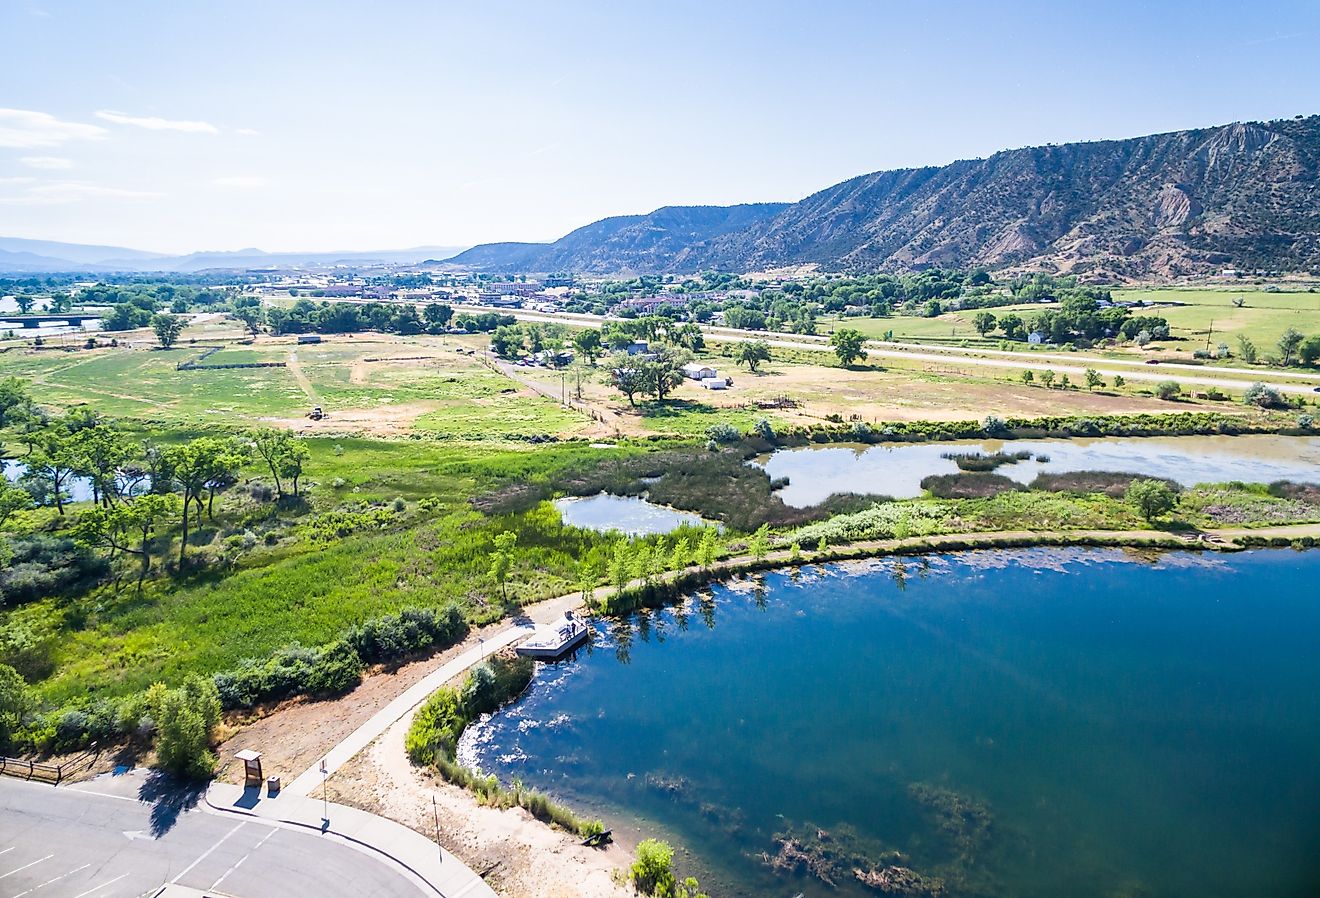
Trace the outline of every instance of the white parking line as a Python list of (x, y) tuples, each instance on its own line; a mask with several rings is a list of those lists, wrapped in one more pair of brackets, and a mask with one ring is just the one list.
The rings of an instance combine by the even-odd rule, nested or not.
[(11, 846), (0, 851), (0, 855), (6, 854), (10, 851), (14, 850), (15, 846)]
[(90, 867), (91, 863), (88, 863), (44, 882), (25, 891), (17, 894), (12, 898), (20, 898), (46, 886), (56, 882)]
[(250, 853), (244, 855), (228, 869), (210, 886), (210, 890), (218, 890), (220, 886), (230, 874), (236, 870), (250, 857)]
[(98, 885), (74, 897), (75, 898), (84, 898), (104, 889), (118, 881), (126, 877), (129, 873), (124, 873)]
[(35, 865), (49, 859), (55, 855), (51, 854), (23, 866), (10, 871), (4, 874), (0, 874), (0, 879), (5, 878)]
[(184, 876), (209, 856), (218, 847), (231, 836), (245, 825), (246, 821), (239, 823), (205, 851), (201, 855), (170, 881), (171, 884), (176, 884)]
[(218, 890), (221, 884), (258, 849), (279, 830), (273, 826), (253, 847), (249, 853), (245, 854), (218, 878), (210, 887), (211, 890)]

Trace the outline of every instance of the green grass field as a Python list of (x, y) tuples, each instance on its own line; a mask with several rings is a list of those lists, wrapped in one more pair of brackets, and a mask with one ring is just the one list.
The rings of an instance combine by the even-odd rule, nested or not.
[[(1208, 333), (1212, 350), (1222, 341), (1236, 354), (1239, 333), (1254, 342), (1264, 357), (1274, 352), (1277, 340), (1289, 326), (1307, 335), (1320, 334), (1320, 294), (1306, 291), (1276, 292), (1254, 289), (1133, 288), (1113, 290), (1116, 300), (1140, 300), (1153, 306), (1148, 313), (1167, 318), (1174, 339), (1166, 348), (1186, 350), (1204, 349)], [(857, 329), (871, 339), (878, 339), (891, 330), (896, 340), (998, 348), (1003, 336), (996, 332), (983, 339), (973, 326), (974, 311), (947, 312), (935, 318), (896, 316), (889, 318), (822, 318), (819, 324), (821, 333), (846, 327)], [(1021, 304), (988, 310), (997, 316), (1012, 312), (1026, 318), (1049, 305)], [(1246, 300), (1243, 309), (1233, 306), (1234, 298)]]
[[(1290, 326), (1308, 335), (1320, 334), (1320, 293), (1302, 292), (1269, 292), (1260, 290), (1204, 289), (1169, 289), (1136, 289), (1116, 291), (1116, 298), (1141, 301), (1152, 304), (1181, 303), (1177, 306), (1161, 305), (1151, 313), (1165, 317), (1169, 322), (1173, 336), (1183, 338), (1196, 348), (1204, 348), (1208, 334), (1212, 350), (1219, 342), (1226, 342), (1235, 353), (1238, 335), (1244, 335), (1255, 343), (1263, 354), (1273, 353), (1278, 337)], [(1239, 309), (1233, 305), (1233, 299), (1245, 299), (1245, 306)]]

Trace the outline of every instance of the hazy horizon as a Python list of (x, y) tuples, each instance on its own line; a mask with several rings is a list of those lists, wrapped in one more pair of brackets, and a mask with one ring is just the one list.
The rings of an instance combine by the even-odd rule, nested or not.
[(1089, 11), (1023, 1), (990, 8), (949, 3), (910, 8), (847, 0), (817, 5), (683, 2), (635, 10), (601, 3), (449, 5), (382, 3), (368, 11), (352, 3), (231, 4), (219, 12), (151, 1), (126, 9), (34, 0), (0, 10), (12, 71), (41, 73), (9, 86), (0, 100), (0, 235), (177, 254), (201, 251), (356, 252), (511, 241), (544, 242), (606, 216), (647, 212), (662, 206), (794, 201), (850, 177), (877, 170), (939, 164), (1021, 146), (1114, 138), (1319, 112), (1320, 61), (1304, 50), (1320, 32), (1320, 9), (1303, 2), (1266, 2), (1245, 22), (1233, 4), (1169, 3), (1156, 10), (1130, 0)]

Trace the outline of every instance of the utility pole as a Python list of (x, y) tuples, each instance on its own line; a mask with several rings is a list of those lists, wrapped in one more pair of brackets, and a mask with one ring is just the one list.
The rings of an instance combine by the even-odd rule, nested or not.
[(1213, 319), (1211, 319), (1209, 325), (1207, 333), (1206, 348), (1207, 353), (1210, 351), (1211, 336), (1213, 332)]

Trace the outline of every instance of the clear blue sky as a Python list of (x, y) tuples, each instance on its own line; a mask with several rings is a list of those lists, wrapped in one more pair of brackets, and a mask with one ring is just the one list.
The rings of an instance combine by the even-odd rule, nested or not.
[(1116, 137), (1320, 111), (1320, 2), (1277, 2), (885, 2), (881, 0), (590, 2), (583, 0), (433, 2), (266, 0), (251, 2), (4, 0), (0, 12), (5, 57), (0, 87), (0, 235), (116, 244), (165, 251), (259, 247), (274, 250), (366, 249), (552, 238), (597, 218), (667, 205), (793, 200), (848, 177), (879, 169), (940, 163), (1033, 144)]

